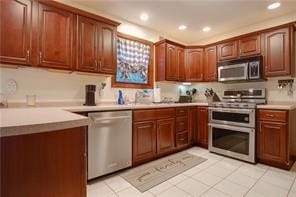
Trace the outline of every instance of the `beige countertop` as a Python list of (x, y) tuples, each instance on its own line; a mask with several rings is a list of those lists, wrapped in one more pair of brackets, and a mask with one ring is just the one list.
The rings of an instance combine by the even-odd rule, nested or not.
[(296, 103), (292, 103), (276, 102), (272, 102), (270, 103), (269, 103), (265, 105), (257, 105), (257, 108), (260, 109), (266, 109), (281, 110), (292, 110), (296, 109)]
[(86, 112), (97, 111), (120, 110), (142, 109), (155, 108), (180, 107), (185, 106), (207, 106), (207, 103), (190, 103), (154, 104), (140, 104), (120, 105), (108, 103), (109, 104), (100, 104), (96, 106), (87, 106), (79, 105), (67, 106), (63, 107), (63, 106), (56, 107), (52, 106), (48, 107), (45, 106), (41, 107), (26, 107), (6, 108), (0, 109), (0, 137), (19, 135), (44, 132), (64, 129), (77, 127), (81, 126), (85, 126), (89, 124), (89, 120), (87, 117), (73, 113), (71, 112)]

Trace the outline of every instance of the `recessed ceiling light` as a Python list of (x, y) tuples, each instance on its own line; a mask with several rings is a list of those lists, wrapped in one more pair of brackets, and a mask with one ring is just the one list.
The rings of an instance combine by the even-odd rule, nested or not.
[(149, 18), (149, 17), (147, 13), (143, 13), (140, 15), (140, 19), (143, 21), (147, 21)]
[(185, 25), (181, 25), (177, 28), (180, 30), (186, 30), (187, 28), (187, 26)]
[(208, 32), (212, 29), (211, 28), (207, 26), (203, 28), (202, 31), (204, 32)]
[(269, 7), (266, 7), (270, 10), (275, 9), (281, 6), (281, 3), (280, 2), (277, 2), (273, 3), (267, 6)]

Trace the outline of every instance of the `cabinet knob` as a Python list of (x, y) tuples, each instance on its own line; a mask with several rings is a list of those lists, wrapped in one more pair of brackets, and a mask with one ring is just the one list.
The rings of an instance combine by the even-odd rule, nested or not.
[(40, 50), (39, 55), (39, 64), (41, 64), (42, 60), (42, 52)]

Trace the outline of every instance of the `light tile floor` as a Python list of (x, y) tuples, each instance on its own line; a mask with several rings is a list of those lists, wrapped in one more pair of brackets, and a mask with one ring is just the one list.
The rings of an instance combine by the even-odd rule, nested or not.
[(207, 197), (230, 197), (228, 196), (239, 197), (243, 196), (252, 197), (296, 197), (296, 165), (289, 171), (287, 171), (271, 167), (261, 164), (254, 165), (225, 157), (211, 153), (208, 150), (197, 147), (192, 148), (187, 150), (187, 152), (209, 159), (208, 160), (174, 177), (143, 193), (140, 192), (117, 174), (114, 174), (97, 180), (90, 183), (87, 187), (87, 196), (90, 197), (194, 197), (198, 196)]

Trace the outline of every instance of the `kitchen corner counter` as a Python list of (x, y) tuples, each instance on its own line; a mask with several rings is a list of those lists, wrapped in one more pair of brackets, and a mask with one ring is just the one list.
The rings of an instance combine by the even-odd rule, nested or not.
[(200, 102), (196, 103), (182, 103), (160, 104), (138, 104), (122, 105), (118, 105), (114, 103), (100, 104), (96, 106), (84, 106), (82, 105), (64, 106), (55, 107), (53, 106), (48, 107), (44, 106), (30, 107), (6, 108), (0, 109), (0, 137), (13, 136), (18, 135), (38, 133), (52, 131), (60, 130), (69, 128), (73, 128), (83, 126), (87, 126), (90, 122), (89, 118), (72, 112), (89, 112), (100, 111), (119, 110), (123, 110), (163, 108), (175, 107), (198, 106), (206, 106), (209, 104)]
[(292, 110), (296, 109), (296, 103), (269, 103), (271, 104), (261, 105), (257, 105), (257, 108), (260, 109), (264, 109), (279, 110)]
[(76, 114), (63, 110), (55, 108), (7, 108), (5, 109), (0, 109), (0, 137), (11, 136), (26, 134), (38, 133), (58, 130), (77, 127), (89, 125), (89, 121), (88, 117)]

